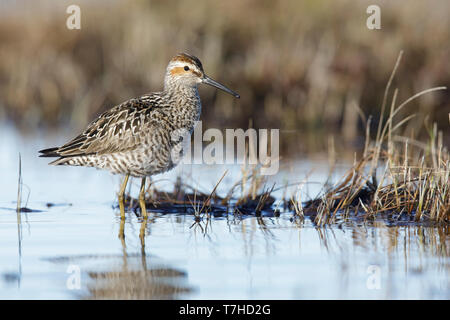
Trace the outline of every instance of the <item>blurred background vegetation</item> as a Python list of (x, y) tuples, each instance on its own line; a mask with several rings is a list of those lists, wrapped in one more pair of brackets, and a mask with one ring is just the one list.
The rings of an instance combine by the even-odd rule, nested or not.
[[(283, 151), (312, 152), (326, 150), (332, 136), (338, 148), (361, 147), (364, 141), (365, 123), (360, 108), (366, 116), (373, 115), (372, 127), (376, 128), (385, 87), (400, 50), (404, 50), (403, 59), (392, 86), (399, 89), (399, 103), (422, 89), (450, 84), (450, 18), (450, 2), (446, 0), (418, 1), (352, 1), (290, 0), (276, 1), (254, 0), (224, 1), (76, 1), (81, 8), (81, 30), (66, 29), (67, 7), (74, 1), (19, 1), (1, 0), (0, 10), (0, 120), (12, 121), (25, 134), (40, 130), (57, 130), (68, 128), (75, 134), (102, 111), (129, 98), (161, 89), (166, 65), (172, 56), (183, 51), (196, 55), (202, 60), (206, 73), (240, 93), (242, 98), (238, 100), (211, 88), (201, 88), (203, 107), (203, 128), (247, 128), (250, 120), (254, 128), (280, 128)], [(448, 90), (426, 95), (410, 104), (399, 117), (417, 113), (407, 126), (405, 134), (416, 131), (426, 123), (437, 122), (449, 142), (448, 118), (450, 100)], [(372, 3), (381, 7), (381, 30), (369, 30), (366, 26), (367, 8)]]

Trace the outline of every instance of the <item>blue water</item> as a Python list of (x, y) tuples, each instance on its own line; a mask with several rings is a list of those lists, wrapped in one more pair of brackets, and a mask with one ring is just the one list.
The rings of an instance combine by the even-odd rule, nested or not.
[[(448, 230), (412, 226), (388, 227), (382, 222), (369, 225), (344, 224), (339, 227), (315, 228), (308, 219), (302, 224), (292, 223), (290, 214), (283, 214), (277, 218), (212, 218), (205, 232), (198, 226), (192, 226), (194, 217), (186, 215), (152, 213), (146, 229), (144, 259), (148, 266), (164, 267), (181, 271), (185, 276), (167, 281), (179, 281), (179, 285), (190, 290), (172, 297), (191, 299), (444, 299), (450, 299)], [(24, 137), (3, 126), (0, 133), (0, 299), (68, 299), (89, 298), (93, 281), (89, 272), (129, 269), (143, 270), (141, 244), (139, 237), (141, 222), (133, 213), (128, 213), (125, 225), (125, 243), (118, 238), (119, 228), (118, 210), (113, 208), (121, 178), (94, 169), (47, 166), (47, 159), (36, 158), (38, 150), (65, 141), (70, 135), (53, 136), (39, 135)], [(219, 166), (185, 165), (155, 179), (158, 188), (170, 190), (176, 177), (182, 175), (183, 181), (210, 192), (225, 170), (230, 170), (217, 191), (223, 195), (240, 176), (240, 166)], [(307, 180), (322, 183), (326, 178), (326, 162), (314, 161), (297, 161), (285, 166), (279, 174), (270, 180), (282, 184), (302, 181), (311, 169), (315, 169)], [(22, 158), (23, 195), (21, 204), (36, 211), (21, 214), (21, 223), (18, 228), (16, 208), (19, 151)], [(320, 190), (320, 184), (311, 183), (302, 188), (302, 199), (316, 195)], [(80, 287), (72, 288), (68, 283), (72, 274), (67, 270), (74, 267), (80, 270)], [(139, 182), (134, 180), (131, 192), (136, 196)], [(57, 204), (48, 209), (47, 203)]]

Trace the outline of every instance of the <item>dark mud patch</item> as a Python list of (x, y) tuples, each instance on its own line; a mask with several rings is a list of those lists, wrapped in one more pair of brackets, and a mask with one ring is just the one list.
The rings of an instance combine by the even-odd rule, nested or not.
[(56, 203), (48, 202), (44, 205), (48, 208), (59, 207), (67, 207), (72, 206), (72, 203)]
[[(242, 217), (275, 217), (280, 215), (280, 211), (274, 208), (275, 198), (267, 193), (257, 195), (253, 198), (232, 199), (228, 198), (223, 198), (216, 195), (212, 196), (203, 194), (178, 192), (173, 193), (161, 192), (156, 192), (151, 199), (146, 199), (146, 207), (148, 211), (163, 214), (181, 214), (192, 215), (198, 217), (206, 215), (218, 218), (230, 215)], [(133, 212), (136, 216), (141, 217), (140, 208), (138, 199), (134, 198), (127, 194), (124, 200), (126, 210)], [(116, 209), (119, 207), (117, 203), (114, 207)]]
[[(226, 218), (271, 217), (278, 217), (282, 215), (291, 215), (291, 221), (296, 221), (308, 218), (314, 225), (319, 226), (317, 222), (318, 216), (323, 209), (324, 199), (313, 199), (302, 203), (302, 211), (298, 213), (292, 200), (284, 199), (278, 202), (268, 191), (258, 195), (253, 198), (249, 197), (237, 199), (193, 193), (186, 193), (178, 191), (173, 193), (161, 192), (155, 192), (151, 198), (146, 200), (146, 206), (148, 211), (164, 215), (169, 214), (189, 215), (194, 217), (194, 221), (200, 221), (203, 217)], [(343, 222), (368, 223), (382, 220), (388, 226), (426, 226), (430, 227), (447, 225), (446, 222), (437, 222), (426, 214), (415, 215), (415, 211), (408, 212), (404, 211), (388, 210), (372, 214), (361, 209), (364, 205), (368, 206), (373, 199), (374, 189), (366, 188), (361, 190), (352, 202), (345, 209), (339, 209), (338, 205), (340, 199), (335, 199), (326, 210), (335, 214), (328, 216), (327, 224), (339, 224)], [(134, 213), (137, 217), (141, 217), (139, 201), (127, 194), (125, 200), (125, 209)], [(117, 203), (114, 208), (118, 208)]]
[[(28, 208), (30, 207), (21, 207), (20, 209), (19, 207), (19, 212), (28, 213), (37, 213), (44, 212), (43, 210)], [(0, 207), (0, 210), (11, 211), (17, 212), (17, 208), (14, 208)]]

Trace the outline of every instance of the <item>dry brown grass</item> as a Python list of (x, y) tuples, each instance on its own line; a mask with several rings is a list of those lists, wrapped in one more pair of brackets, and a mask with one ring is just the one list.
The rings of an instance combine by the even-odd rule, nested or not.
[[(442, 131), (438, 132), (436, 124), (427, 129), (429, 136), (429, 143), (423, 143), (411, 137), (407, 137), (397, 134), (398, 130), (414, 117), (414, 114), (396, 122), (396, 114), (413, 100), (433, 91), (445, 90), (445, 87), (437, 87), (419, 92), (397, 106), (398, 89), (394, 89), (389, 115), (385, 122), (381, 116), (376, 139), (371, 139), (369, 129), (366, 136), (366, 147), (361, 158), (356, 160), (352, 168), (342, 177), (341, 181), (330, 188), (319, 198), (308, 202), (306, 208), (315, 214), (314, 222), (320, 225), (336, 222), (336, 218), (349, 217), (354, 217), (363, 212), (362, 219), (372, 219), (383, 217), (392, 220), (412, 220), (416, 222), (431, 222), (448, 224), (450, 220), (450, 158), (449, 151), (443, 144)], [(400, 52), (396, 65), (386, 88), (382, 109), (385, 108), (392, 80), (402, 57)], [(381, 170), (381, 174), (376, 173)]]
[[(72, 1), (42, 1), (25, 4), (3, 5), (0, 22), (0, 118), (13, 119), (21, 128), (32, 129), (39, 127), (70, 127), (74, 132), (80, 130), (99, 112), (133, 96), (160, 89), (165, 67), (169, 58), (179, 51), (188, 51), (200, 57), (208, 73), (239, 92), (242, 98), (239, 102), (211, 89), (202, 89), (204, 127), (246, 127), (249, 118), (254, 119), (254, 128), (282, 128), (282, 149), (306, 154), (326, 149), (327, 135), (336, 134), (343, 136), (338, 146), (362, 146), (365, 126), (357, 111), (358, 107), (367, 114), (379, 115), (378, 101), (385, 85), (385, 76), (391, 69), (390, 63), (401, 49), (405, 50), (406, 63), (397, 71), (401, 82), (393, 81), (400, 93), (399, 99), (440, 83), (450, 83), (449, 46), (450, 21), (447, 16), (450, 6), (447, 0), (434, 0), (429, 2), (391, 1), (377, 1), (382, 10), (382, 30), (372, 31), (365, 27), (366, 9), (372, 1), (299, 1), (295, 0), (275, 1), (131, 1), (101, 2), (79, 1), (82, 11), (82, 30), (68, 31), (65, 26), (65, 9)], [(425, 115), (442, 127), (450, 106), (448, 92), (440, 92), (412, 102), (410, 112)], [(406, 125), (410, 132), (424, 120), (419, 116)]]

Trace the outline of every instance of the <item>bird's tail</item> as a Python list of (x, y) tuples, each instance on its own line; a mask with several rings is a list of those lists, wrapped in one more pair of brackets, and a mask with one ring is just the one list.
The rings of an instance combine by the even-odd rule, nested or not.
[(41, 150), (38, 152), (40, 153), (39, 157), (57, 157), (59, 158), (49, 163), (49, 165), (80, 165), (78, 159), (80, 157), (74, 156), (63, 156), (58, 150), (61, 148), (55, 147), (54, 148), (50, 148)]
[(42, 153), (38, 156), (41, 157), (58, 157), (60, 156), (58, 152), (56, 151), (60, 148), (56, 147), (53, 147), (55, 148), (51, 148), (40, 150), (39, 153)]

